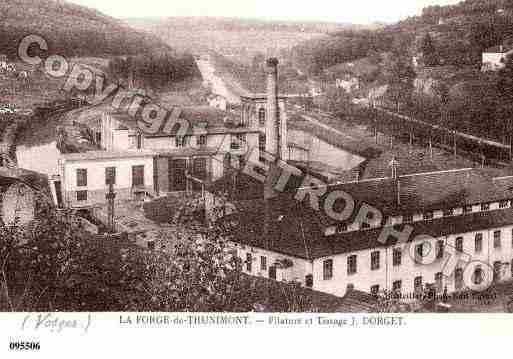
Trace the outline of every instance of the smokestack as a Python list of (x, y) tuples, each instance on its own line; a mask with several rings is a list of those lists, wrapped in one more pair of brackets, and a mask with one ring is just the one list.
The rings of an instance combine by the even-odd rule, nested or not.
[(275, 58), (269, 58), (266, 62), (267, 84), (267, 105), (266, 128), (266, 152), (267, 152), (273, 155), (277, 158), (281, 159), (280, 136), (280, 123), (279, 114), (278, 91), (278, 60)]
[(264, 234), (266, 238), (267, 248), (272, 240), (270, 234), (270, 229), (272, 221), (271, 214), (272, 210), (271, 205), (271, 199), (276, 197), (277, 193), (274, 189), (274, 181), (278, 172), (277, 161), (282, 160), (281, 151), (280, 124), (279, 113), (278, 90), (278, 60), (275, 58), (269, 58), (266, 62), (267, 86), (267, 112), (265, 128), (266, 140), (266, 144), (265, 151), (274, 156), (276, 160), (269, 164), (269, 169), (265, 180), (264, 187), (265, 215), (264, 220)]

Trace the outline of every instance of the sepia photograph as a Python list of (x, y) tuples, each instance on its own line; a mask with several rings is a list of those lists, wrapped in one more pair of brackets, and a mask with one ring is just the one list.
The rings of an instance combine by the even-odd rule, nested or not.
[[(513, 310), (513, 0), (380, 0), (296, 2), (287, 0), (207, 1), (0, 0), (0, 335), (1, 345), (8, 353), (45, 350), (44, 334), (99, 330), (117, 334), (130, 327), (141, 337), (157, 326), (164, 337), (168, 328), (240, 327), (249, 332), (256, 328), (315, 328), (366, 328), (412, 330), (442, 323), (459, 318), (461, 327), (500, 317), (503, 333)], [(8, 329), (8, 317), (14, 321), (16, 329)]]

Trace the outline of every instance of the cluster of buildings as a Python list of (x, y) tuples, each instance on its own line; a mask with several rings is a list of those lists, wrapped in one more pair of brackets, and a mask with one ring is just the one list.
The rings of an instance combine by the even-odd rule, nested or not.
[[(277, 61), (271, 58), (267, 63), (267, 94), (241, 97), (240, 116), (215, 107), (183, 108), (180, 117), (192, 125), (185, 133), (157, 131), (154, 135), (141, 132), (135, 120), (120, 112), (105, 112), (97, 124), (94, 136), (103, 150), (61, 155), (58, 173), (51, 178), (49, 192), (58, 207), (86, 209), (105, 204), (109, 187), (113, 186), (117, 201), (147, 201), (172, 194), (191, 191), (204, 191), (207, 214), (216, 204), (217, 195), (228, 193), (232, 208), (223, 219), (236, 224), (230, 240), (247, 274), (279, 281), (297, 281), (307, 288), (342, 297), (353, 290), (376, 293), (386, 290), (398, 293), (419, 293), (426, 284), (431, 284), (440, 292), (456, 292), (489, 280), (500, 281), (513, 277), (513, 177), (494, 178), (482, 170), (468, 169), (401, 175), (400, 164), (394, 163), (390, 176), (321, 186), (321, 177), (312, 172), (291, 176), (284, 191), (278, 193), (271, 175), (261, 182), (239, 171), (249, 162), (268, 164), (273, 172), (277, 167), (265, 157), (266, 153), (283, 162), (290, 161), (287, 139), (286, 97), (279, 95), (277, 83)], [(345, 210), (347, 202), (333, 200), (331, 193), (345, 193), (353, 200), (355, 211), (343, 219), (336, 216)], [(4, 186), (2, 203), (6, 203), (18, 189), (7, 181)], [(357, 214), (365, 206), (377, 209), (380, 214), (362, 219)], [(21, 209), (24, 219), (31, 216), (29, 209)], [(15, 215), (4, 211), (3, 217), (9, 219)], [(447, 262), (455, 260), (451, 270), (447, 270)], [(325, 209), (327, 201), (333, 206), (329, 211)], [(432, 257), (428, 263), (424, 260), (430, 252)], [(317, 178), (316, 186), (310, 178)]]

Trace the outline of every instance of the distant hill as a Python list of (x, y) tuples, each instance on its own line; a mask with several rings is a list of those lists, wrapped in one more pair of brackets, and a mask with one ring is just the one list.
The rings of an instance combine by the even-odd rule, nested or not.
[(144, 53), (150, 51), (169, 51), (170, 47), (154, 36), (146, 33), (138, 32), (122, 22), (92, 9), (63, 1), (45, 0), (0, 0), (0, 52), (12, 57), (16, 56), (18, 44), (21, 38), (29, 34), (36, 34), (42, 36), (48, 41), (51, 53), (56, 53), (67, 56), (91, 56), (120, 55)]
[(266, 55), (278, 55), (281, 50), (289, 48), (303, 41), (318, 38), (327, 33), (350, 29), (361, 29), (366, 27), (361, 25), (315, 22), (296, 22), (249, 19), (242, 19), (207, 17), (170, 17), (168, 18), (138, 19), (127, 19), (126, 22), (137, 29), (148, 31), (159, 36), (174, 48), (196, 52), (201, 52), (212, 50), (234, 60), (248, 62), (256, 53), (262, 53)]
[(405, 54), (413, 55), (419, 52), (419, 44), (422, 37), (429, 33), (433, 39), (443, 65), (451, 65), (462, 66), (470, 65), (480, 67), (481, 52), (486, 48), (513, 39), (513, 0), (466, 0), (455, 5), (443, 6), (430, 6), (423, 9), (422, 14), (417, 16), (413, 16), (399, 22), (373, 30), (345, 30), (331, 34), (320, 39), (303, 41), (295, 46), (292, 51), (292, 56), (297, 66), (310, 75), (317, 75), (325, 69), (337, 64), (355, 60), (366, 57), (373, 52), (386, 52), (390, 50), (395, 40), (399, 38), (407, 39), (410, 46), (404, 49)]

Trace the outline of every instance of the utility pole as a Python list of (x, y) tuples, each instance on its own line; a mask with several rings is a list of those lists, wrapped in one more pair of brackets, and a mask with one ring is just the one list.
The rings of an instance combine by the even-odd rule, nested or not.
[(109, 180), (109, 191), (106, 195), (106, 198), (108, 202), (108, 231), (111, 233), (115, 233), (114, 212), (114, 201), (116, 197), (116, 193), (114, 191), (112, 180)]

